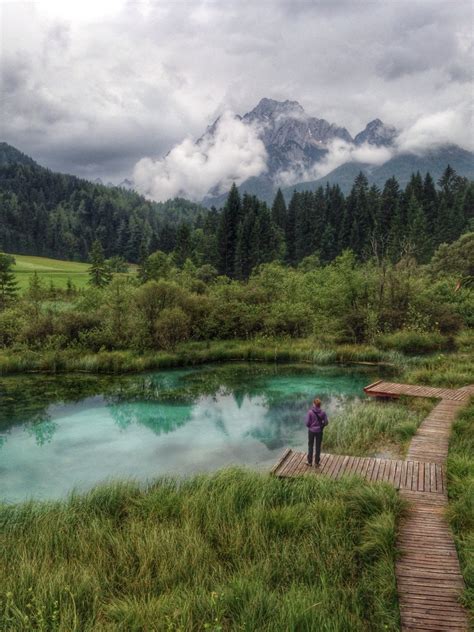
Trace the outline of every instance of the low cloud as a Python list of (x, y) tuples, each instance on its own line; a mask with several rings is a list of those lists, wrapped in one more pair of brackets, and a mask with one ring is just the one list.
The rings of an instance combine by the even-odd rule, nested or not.
[(290, 186), (299, 182), (306, 182), (319, 179), (325, 176), (341, 165), (349, 162), (353, 162), (379, 166), (383, 164), (392, 158), (395, 152), (393, 148), (387, 147), (379, 147), (366, 143), (357, 146), (338, 139), (328, 144), (328, 150), (324, 158), (308, 168), (301, 165), (286, 171), (279, 172), (276, 177), (276, 181), (279, 186)]
[(472, 112), (468, 107), (462, 108), (452, 108), (420, 117), (411, 125), (402, 132), (397, 139), (397, 147), (399, 152), (410, 152), (420, 154), (444, 145), (457, 144), (473, 151), (474, 147)]
[(194, 200), (201, 200), (211, 189), (216, 195), (228, 191), (233, 181), (238, 185), (250, 177), (262, 175), (267, 169), (267, 154), (256, 127), (244, 123), (230, 111), (226, 111), (220, 118), (213, 134), (207, 134), (197, 143), (188, 137), (177, 145), (163, 158), (156, 160), (149, 158), (143, 158), (135, 165), (133, 177), (137, 190), (154, 200), (163, 201), (176, 196), (184, 196)]

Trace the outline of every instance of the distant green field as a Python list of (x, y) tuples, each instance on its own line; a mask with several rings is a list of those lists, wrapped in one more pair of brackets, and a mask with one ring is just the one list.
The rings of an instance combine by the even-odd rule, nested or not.
[[(14, 268), (20, 289), (24, 289), (28, 287), (29, 279), (35, 271), (38, 275), (48, 287), (52, 282), (56, 288), (66, 288), (69, 278), (77, 289), (87, 286), (89, 278), (88, 274), (89, 264), (77, 262), (59, 260), (42, 257), (19, 255), (14, 255), (16, 262)], [(130, 270), (134, 271), (134, 266), (131, 266)]]

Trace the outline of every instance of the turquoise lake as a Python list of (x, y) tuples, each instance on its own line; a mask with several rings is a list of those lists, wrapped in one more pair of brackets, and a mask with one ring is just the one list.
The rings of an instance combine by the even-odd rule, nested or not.
[(306, 445), (305, 413), (313, 398), (319, 395), (330, 418), (350, 401), (363, 396), (363, 386), (371, 382), (374, 375), (371, 371), (312, 367), (295, 365), (229, 364), (115, 377), (73, 375), (61, 376), (20, 376), (0, 378), (0, 501), (15, 502), (30, 498), (41, 499), (61, 498), (73, 489), (86, 489), (101, 481), (122, 478), (132, 478), (144, 481), (162, 475), (187, 475), (233, 465), (242, 465), (257, 469), (269, 469), (286, 446), (304, 450)]

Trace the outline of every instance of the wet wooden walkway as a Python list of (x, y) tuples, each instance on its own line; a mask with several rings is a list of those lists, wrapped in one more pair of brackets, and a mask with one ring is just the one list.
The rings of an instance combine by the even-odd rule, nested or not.
[(370, 482), (387, 482), (399, 489), (443, 494), (446, 490), (446, 483), (444, 467), (439, 464), (429, 462), (396, 460), (367, 457), (360, 457), (329, 454), (322, 454), (320, 466), (317, 470), (306, 465), (307, 453), (288, 449), (278, 463), (274, 466), (273, 473), (280, 477), (294, 477), (313, 473), (324, 474), (336, 479), (340, 478), (345, 475), (358, 475)]
[(444, 514), (447, 506), (447, 493), (445, 467), (451, 428), (457, 414), (474, 394), (474, 385), (458, 389), (424, 387), (379, 381), (363, 389), (370, 397), (391, 398), (403, 395), (441, 399), (421, 424), (409, 447), (406, 461), (324, 454), (319, 468), (306, 466), (306, 453), (287, 449), (271, 471), (278, 477), (295, 477), (305, 475), (325, 475), (335, 479), (348, 475), (357, 475), (370, 482), (384, 482), (394, 485), (408, 502), (408, 509), (400, 524), (397, 543), (400, 554), (396, 568), (402, 631), (465, 632), (469, 629), (467, 613), (458, 600), (464, 584), (452, 535)]

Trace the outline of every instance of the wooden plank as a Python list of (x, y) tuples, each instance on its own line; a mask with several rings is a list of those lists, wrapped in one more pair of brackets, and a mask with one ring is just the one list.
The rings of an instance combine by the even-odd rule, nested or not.
[(439, 464), (435, 464), (436, 470), (436, 475), (437, 487), (436, 491), (439, 493), (444, 493), (443, 479), (442, 470), (442, 466)]
[(347, 475), (350, 470), (352, 466), (354, 461), (354, 457), (352, 456), (350, 456), (345, 464), (343, 474), (342, 472), (342, 476)]
[(397, 460), (396, 467), (396, 471), (393, 483), (397, 490), (401, 487), (402, 479), (403, 474), (404, 476), (405, 469), (405, 465), (403, 461), (399, 460)]
[(284, 452), (279, 460), (273, 467), (269, 473), (273, 474), (279, 469), (291, 452), (291, 448), (287, 448)]
[(363, 390), (367, 393), (369, 391), (374, 387), (381, 383), (382, 381), (383, 380), (379, 380), (365, 387), (364, 388)]
[(377, 482), (380, 468), (381, 463), (381, 459), (380, 458), (376, 458), (375, 461), (376, 462), (375, 465), (372, 475), (371, 481), (373, 482)]
[(345, 455), (338, 467), (336, 474), (335, 472), (335, 477), (336, 479), (340, 479), (344, 474), (347, 463), (350, 457)]
[(420, 462), (419, 464), (418, 473), (417, 490), (420, 491), (424, 491), (424, 463)]
[(286, 474), (288, 470), (291, 466), (293, 460), (296, 454), (295, 452), (291, 451), (291, 453), (286, 460), (282, 467), (280, 468), (279, 473), (282, 477), (288, 475)]
[(430, 463), (430, 490), (432, 493), (436, 493), (436, 468), (434, 463)]
[(381, 458), (379, 468), (377, 476), (377, 480), (378, 482), (383, 481), (385, 480), (384, 475), (385, 477), (385, 470), (387, 465), (387, 461), (382, 459)]
[(366, 480), (370, 482), (372, 481), (373, 472), (376, 464), (376, 459), (374, 458), (369, 458), (369, 463), (366, 474)]
[(355, 455), (352, 459), (352, 462), (350, 468), (347, 469), (346, 473), (351, 476), (353, 476), (354, 475), (360, 460), (359, 457), (355, 457)]
[(333, 467), (331, 472), (331, 476), (335, 479), (339, 478), (341, 470), (343, 466), (344, 460), (346, 457), (342, 454), (338, 454), (337, 457), (334, 462), (334, 467)]

